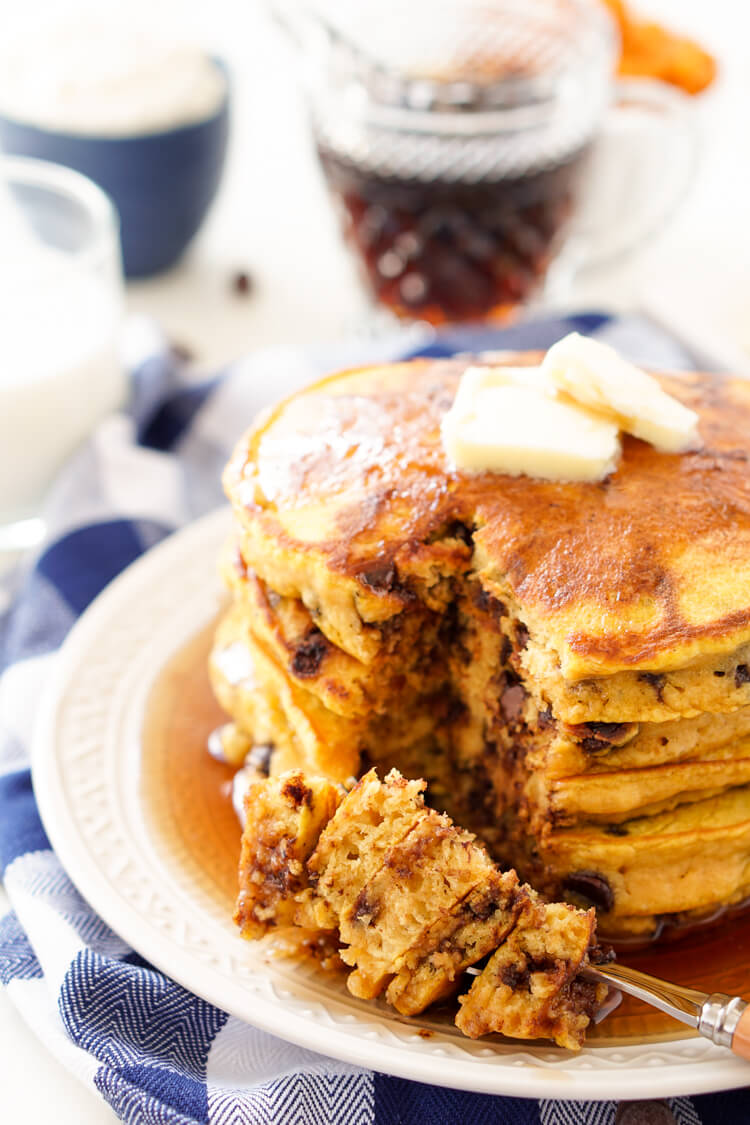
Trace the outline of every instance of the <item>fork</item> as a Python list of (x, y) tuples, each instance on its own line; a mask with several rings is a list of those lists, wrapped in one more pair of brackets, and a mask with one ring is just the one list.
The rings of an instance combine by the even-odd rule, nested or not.
[[(588, 966), (580, 973), (585, 979), (606, 984), (612, 989), (627, 993), (659, 1009), (674, 1018), (696, 1029), (703, 1036), (719, 1046), (728, 1047), (737, 1055), (750, 1061), (750, 1015), (748, 1002), (740, 997), (731, 997), (722, 993), (709, 994), (669, 982), (621, 964), (611, 963), (603, 966)], [(595, 1022), (611, 1011), (613, 1006), (604, 1005)], [(480, 969), (472, 967), (465, 971), (472, 976), (479, 975)]]
[(695, 1029), (703, 1036), (719, 1046), (728, 1047), (738, 1056), (750, 1060), (750, 1014), (748, 1002), (737, 996), (731, 997), (722, 993), (709, 994), (673, 983), (621, 964), (613, 963), (605, 965), (585, 968), (581, 975), (590, 980), (602, 982), (642, 1000)]

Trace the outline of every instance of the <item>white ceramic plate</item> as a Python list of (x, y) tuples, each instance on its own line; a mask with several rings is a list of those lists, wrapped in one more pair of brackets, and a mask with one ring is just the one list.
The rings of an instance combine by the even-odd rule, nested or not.
[(261, 948), (242, 941), (229, 917), (187, 871), (179, 851), (170, 852), (148, 821), (139, 785), (140, 739), (148, 690), (169, 658), (216, 615), (221, 595), (215, 562), (229, 527), (229, 513), (220, 511), (202, 519), (149, 552), (112, 583), (83, 615), (62, 650), (56, 679), (42, 709), (33, 755), (34, 785), (42, 817), (55, 850), (79, 889), (110, 926), (147, 959), (195, 993), (236, 1016), (289, 1041), (362, 1066), (424, 1082), (490, 1093), (529, 1097), (589, 1099), (642, 1098), (711, 1091), (747, 1084), (749, 1067), (726, 1051), (697, 1038), (630, 1046), (590, 1046), (576, 1055), (560, 1049), (507, 1042), (468, 1041), (446, 1024), (404, 1021), (383, 1006), (354, 1000), (340, 982), (302, 965), (283, 961), (269, 962)]

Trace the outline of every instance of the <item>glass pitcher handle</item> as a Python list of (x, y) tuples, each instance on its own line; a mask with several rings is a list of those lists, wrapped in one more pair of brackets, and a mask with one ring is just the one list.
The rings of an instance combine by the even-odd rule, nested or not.
[(663, 230), (685, 197), (698, 171), (701, 141), (694, 108), (686, 95), (658, 81), (628, 79), (617, 83), (615, 99), (584, 168), (579, 206), (571, 227), (568, 253), (572, 254), (576, 268), (605, 265), (626, 254)]

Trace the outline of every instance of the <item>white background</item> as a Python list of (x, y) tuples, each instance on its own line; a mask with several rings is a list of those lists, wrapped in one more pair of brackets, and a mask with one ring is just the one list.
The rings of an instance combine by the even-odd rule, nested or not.
[[(233, 131), (224, 185), (207, 223), (181, 265), (165, 277), (130, 286), (128, 310), (157, 317), (171, 339), (194, 351), (202, 368), (225, 362), (259, 345), (324, 340), (361, 326), (363, 304), (314, 163), (296, 86), (293, 59), (254, 0), (155, 0), (127, 4), (131, 19), (157, 22), (197, 37), (228, 60), (233, 74)], [(631, 261), (579, 280), (570, 300), (604, 306), (650, 308), (743, 365), (750, 365), (750, 7), (740, 0), (641, 0), (641, 11), (694, 34), (720, 57), (721, 79), (695, 109), (704, 127), (705, 143), (700, 169), (687, 201), (666, 231)], [(0, 992), (0, 1120), (7, 1122), (54, 1120), (57, 1125), (96, 1125), (114, 1120), (113, 1113), (46, 1054), (5, 996)], [(0, 38), (16, 33), (23, 21), (44, 19), (45, 5), (57, 13), (74, 0), (47, 0), (19, 5), (17, 0), (0, 0)], [(248, 270), (256, 284), (248, 298), (234, 295), (230, 281), (236, 270)], [(0, 911), (6, 906), (0, 889)]]

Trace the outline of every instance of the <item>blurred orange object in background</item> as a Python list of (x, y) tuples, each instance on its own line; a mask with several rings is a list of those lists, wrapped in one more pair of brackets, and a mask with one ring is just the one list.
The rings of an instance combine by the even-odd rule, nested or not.
[(697, 94), (707, 87), (714, 79), (717, 67), (714, 58), (693, 41), (675, 34), (657, 24), (638, 19), (629, 12), (622, 0), (604, 0), (619, 27), (621, 38), (621, 55), (618, 70), (619, 74), (626, 77), (646, 77), (655, 78), (679, 87), (689, 94)]

